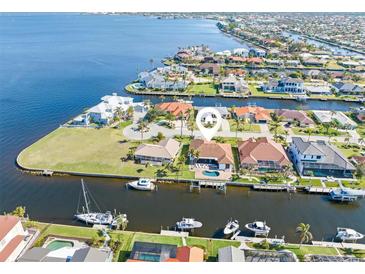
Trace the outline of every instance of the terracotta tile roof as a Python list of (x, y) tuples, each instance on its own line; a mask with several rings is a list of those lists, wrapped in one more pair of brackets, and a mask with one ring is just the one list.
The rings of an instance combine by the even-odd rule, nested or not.
[(0, 253), (0, 262), (5, 262), (14, 251), (19, 245), (23, 240), (25, 236), (21, 235), (17, 235), (11, 240), (10, 241)]
[(15, 216), (7, 215), (0, 215), (0, 241), (8, 234), (19, 221), (19, 218)]
[(309, 117), (307, 115), (304, 111), (293, 110), (283, 109), (279, 109), (274, 112), (279, 116), (282, 116), (284, 119), (289, 120), (296, 120), (303, 124), (314, 124), (314, 121)]
[(252, 138), (248, 139), (249, 140), (239, 142), (238, 146), (240, 161), (241, 164), (256, 164), (260, 161), (274, 161), (278, 162), (282, 166), (289, 165), (290, 162), (286, 154), (284, 149), (281, 145), (277, 143), (272, 140), (265, 137), (263, 137), (256, 140)]
[(190, 149), (193, 149), (199, 151), (199, 157), (213, 158), (217, 158), (218, 163), (225, 164), (234, 164), (233, 156), (231, 146), (230, 144), (225, 144), (217, 143), (213, 141), (207, 141), (200, 139), (195, 139), (191, 142), (190, 147)]
[(364, 164), (365, 162), (365, 156), (354, 156), (350, 159), (352, 160), (357, 164)]
[(156, 108), (161, 110), (164, 111), (169, 112), (176, 117), (182, 114), (185, 116), (187, 116), (190, 110), (193, 109), (193, 108), (192, 104), (179, 102), (165, 102), (156, 105)]
[(184, 247), (179, 247), (177, 248), (177, 252), (176, 259), (181, 262), (203, 262), (204, 258), (204, 250), (200, 248), (196, 247), (182, 246)]
[(264, 108), (260, 107), (248, 106), (244, 106), (246, 107), (242, 107), (234, 108), (233, 112), (239, 117), (242, 117), (248, 114), (250, 114), (254, 115), (256, 121), (257, 120), (265, 120), (270, 121), (271, 119), (270, 113), (272, 112)]

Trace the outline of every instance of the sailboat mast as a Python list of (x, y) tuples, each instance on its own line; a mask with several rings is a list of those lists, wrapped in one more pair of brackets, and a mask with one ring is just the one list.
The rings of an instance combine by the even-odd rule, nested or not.
[(86, 210), (88, 214), (90, 213), (89, 210), (89, 206), (86, 192), (83, 179), (81, 179), (81, 181), (83, 193), (84, 198), (85, 202)]

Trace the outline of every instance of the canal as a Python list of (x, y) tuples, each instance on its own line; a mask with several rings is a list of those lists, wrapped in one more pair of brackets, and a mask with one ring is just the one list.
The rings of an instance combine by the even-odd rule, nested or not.
[[(118, 90), (122, 92), (124, 86), (136, 78), (136, 73), (151, 67), (151, 58), (156, 66), (160, 59), (173, 54), (178, 47), (205, 43), (215, 50), (231, 49), (242, 46), (238, 42), (222, 34), (216, 27), (214, 21), (204, 20), (158, 20), (146, 17), (130, 16), (101, 16), (70, 14), (0, 14), (0, 116), (0, 212), (9, 211), (19, 205), (25, 205), (31, 218), (58, 223), (73, 223), (72, 217), (77, 208), (81, 187), (79, 177), (41, 177), (24, 174), (15, 167), (15, 159), (19, 152), (89, 106), (95, 105), (104, 94)], [(158, 193), (141, 193), (126, 190), (121, 180), (85, 178), (86, 183), (101, 208), (127, 213), (130, 221), (129, 229), (141, 231), (159, 231), (160, 227), (174, 224), (179, 218), (192, 216), (205, 223), (201, 230), (196, 231), (197, 235), (214, 236), (230, 217), (237, 218), (242, 224), (256, 220), (265, 220), (272, 228), (271, 236), (284, 235), (290, 240), (296, 240), (295, 227), (299, 222), (311, 223), (315, 239), (330, 239), (338, 226), (347, 226), (365, 232), (365, 199), (350, 205), (335, 204), (326, 200), (324, 196), (298, 194), (254, 192), (244, 188), (229, 188), (226, 195), (221, 195), (210, 189), (203, 189), (200, 194), (188, 193), (186, 185), (160, 185)], [(305, 105), (292, 101), (270, 100), (265, 99), (245, 100), (193, 98), (196, 105), (243, 105), (251, 103), (269, 108), (293, 108), (347, 110), (357, 103), (308, 101)], [(147, 97), (136, 97), (136, 102)], [(153, 98), (152, 102), (157, 102), (159, 98)]]

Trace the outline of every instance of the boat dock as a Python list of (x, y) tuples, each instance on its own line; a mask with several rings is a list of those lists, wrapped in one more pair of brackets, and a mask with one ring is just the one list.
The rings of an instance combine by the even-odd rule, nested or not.
[(295, 186), (283, 185), (264, 184), (255, 184), (251, 187), (255, 190), (268, 191), (282, 191), (295, 192), (296, 190)]
[(165, 230), (161, 229), (160, 234), (160, 235), (169, 236), (186, 237), (188, 237), (189, 236), (189, 232), (183, 231), (179, 231)]
[(199, 193), (201, 191), (201, 187), (207, 187), (205, 188), (211, 187), (209, 188), (214, 188), (225, 194), (226, 194), (227, 186), (226, 182), (205, 181), (200, 181), (196, 182), (192, 181), (189, 187), (190, 192), (193, 192), (195, 188)]

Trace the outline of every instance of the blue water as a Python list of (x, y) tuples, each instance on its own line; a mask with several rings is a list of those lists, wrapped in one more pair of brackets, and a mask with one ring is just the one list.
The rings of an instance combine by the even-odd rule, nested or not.
[[(215, 50), (231, 49), (242, 45), (219, 31), (212, 20), (158, 20), (153, 18), (133, 16), (114, 16), (67, 14), (0, 14), (0, 212), (8, 211), (19, 205), (25, 205), (30, 216), (35, 219), (54, 222), (73, 223), (72, 217), (77, 207), (80, 190), (80, 177), (41, 177), (24, 174), (15, 167), (15, 159), (19, 152), (87, 107), (96, 104), (101, 96), (114, 91), (123, 92), (123, 87), (136, 77), (136, 73), (151, 67), (149, 60), (153, 58), (156, 66), (161, 58), (174, 54), (178, 47), (205, 43)], [(295, 195), (289, 197), (285, 194), (249, 192), (243, 189), (228, 190), (227, 195), (217, 195), (215, 191), (207, 189), (196, 195), (189, 193), (186, 186), (160, 185), (158, 193), (146, 193), (127, 191), (120, 180), (84, 178), (100, 206), (104, 209), (126, 212), (130, 218), (129, 229), (148, 231), (158, 231), (161, 225), (165, 226), (173, 224), (182, 217), (191, 216), (203, 221), (204, 227), (198, 232), (209, 237), (223, 226), (228, 218), (234, 217), (243, 223), (258, 219), (265, 219), (271, 224), (273, 233), (280, 235), (285, 234), (290, 239), (295, 239), (295, 226), (302, 221), (312, 223), (317, 237), (330, 237), (337, 226), (350, 226), (360, 230), (365, 227), (365, 207), (363, 201), (350, 206), (343, 206), (330, 203), (321, 196)], [(285, 101), (260, 99), (251, 101), (259, 105), (274, 108), (296, 108), (298, 103)], [(348, 109), (352, 104), (333, 102), (310, 102), (302, 108)], [(225, 105), (245, 105), (248, 101), (204, 99), (198, 97), (195, 104), (204, 105), (219, 103)], [(211, 218), (213, 207), (215, 217)]]

